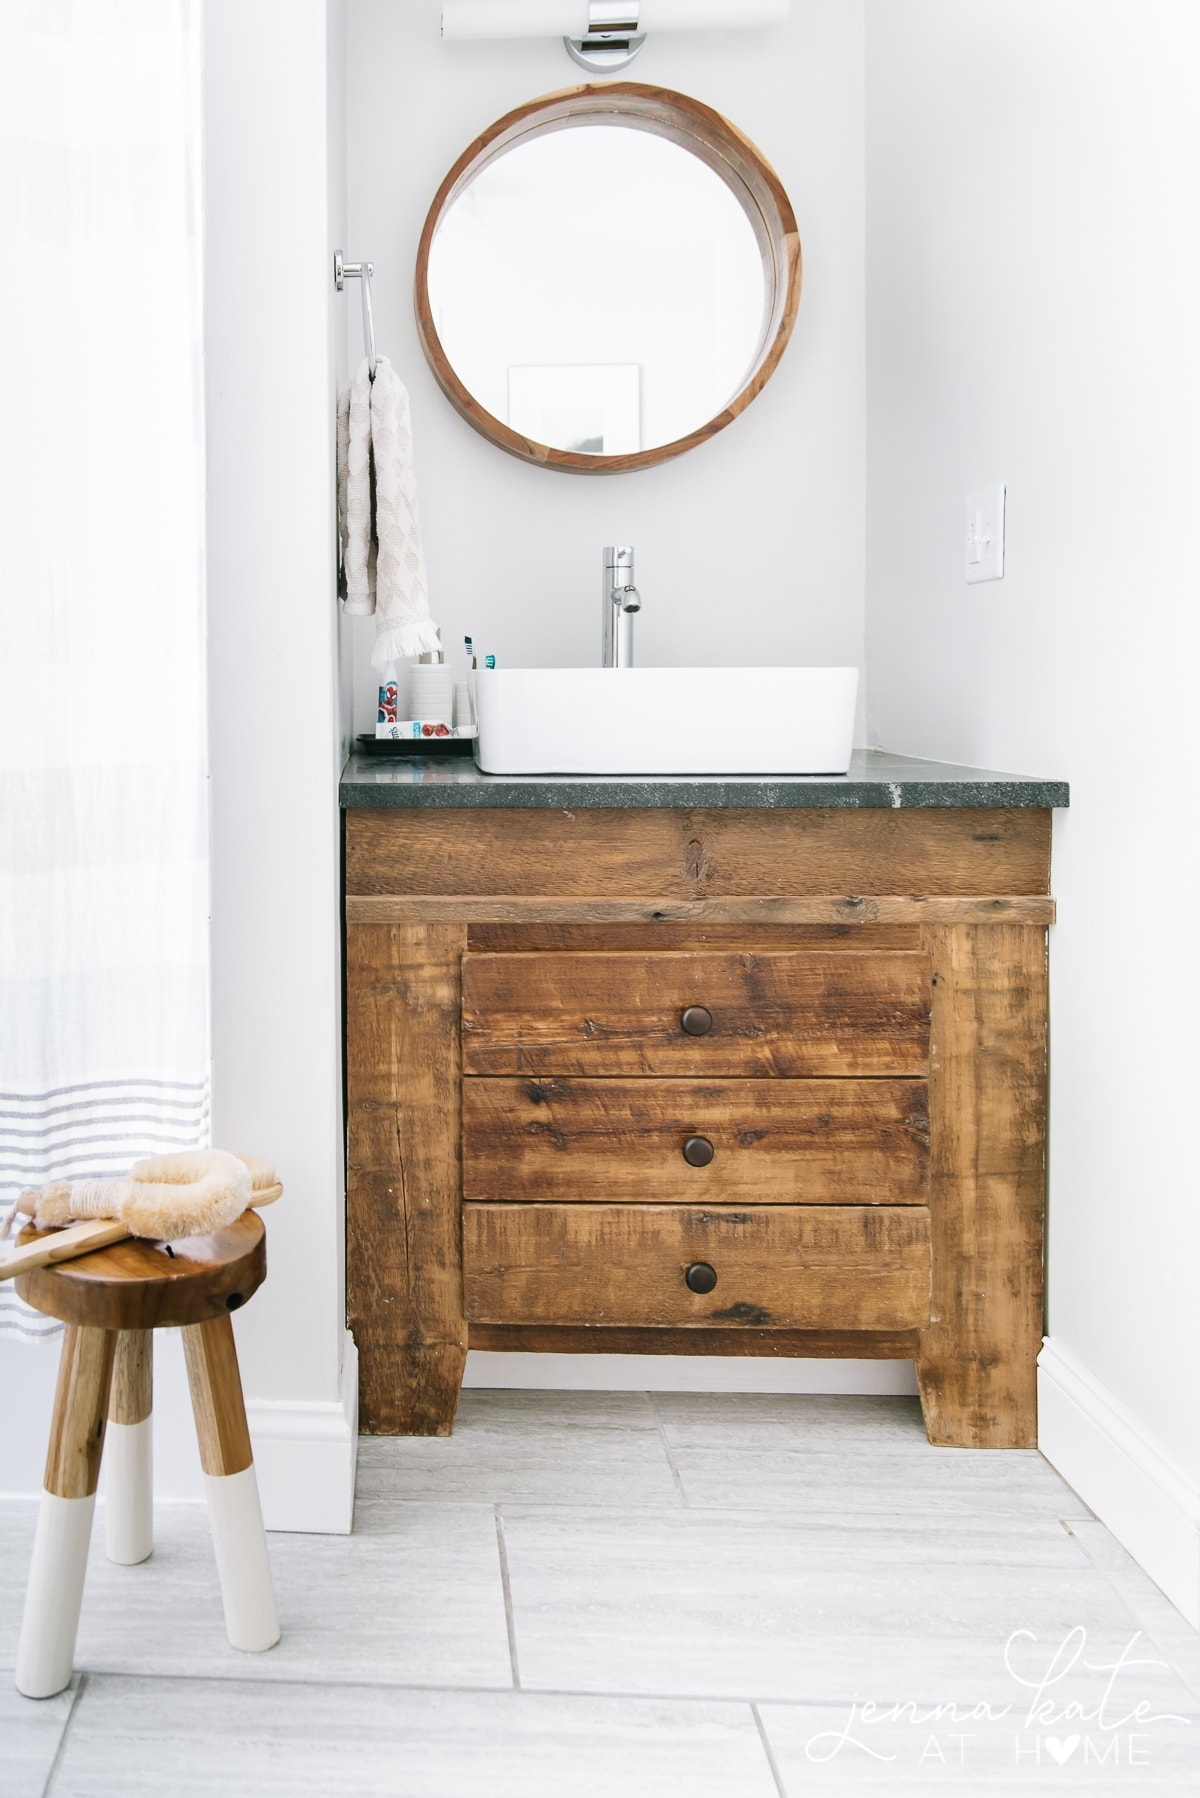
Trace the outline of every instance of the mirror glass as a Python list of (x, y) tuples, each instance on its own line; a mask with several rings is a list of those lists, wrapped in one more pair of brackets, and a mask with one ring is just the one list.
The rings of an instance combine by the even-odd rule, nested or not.
[(742, 201), (709, 164), (671, 138), (643, 128), (581, 117), (565, 128), (523, 137), (485, 162), (445, 207), (428, 250), (428, 308), (444, 356), (461, 386), (489, 415), (520, 437), (556, 450), (608, 459), (654, 451), (700, 430), (740, 393), (760, 356), (774, 298), (760, 242)]

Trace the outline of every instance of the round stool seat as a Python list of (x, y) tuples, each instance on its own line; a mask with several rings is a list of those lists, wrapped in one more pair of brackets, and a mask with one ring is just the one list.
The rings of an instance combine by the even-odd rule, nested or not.
[[(249, 1300), (266, 1276), (265, 1229), (258, 1212), (249, 1209), (231, 1225), (208, 1236), (191, 1237), (167, 1244), (132, 1238), (69, 1261), (32, 1270), (15, 1278), (19, 1296), (39, 1311), (75, 1326), (112, 1331), (138, 1330), (202, 1324), (227, 1315)], [(22, 1246), (40, 1239), (31, 1225), (17, 1239)]]

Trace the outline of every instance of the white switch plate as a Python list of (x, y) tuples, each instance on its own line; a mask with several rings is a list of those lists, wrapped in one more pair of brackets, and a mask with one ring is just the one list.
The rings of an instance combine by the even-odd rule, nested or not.
[(1004, 578), (1005, 485), (1001, 484), (966, 496), (966, 582), (972, 584)]

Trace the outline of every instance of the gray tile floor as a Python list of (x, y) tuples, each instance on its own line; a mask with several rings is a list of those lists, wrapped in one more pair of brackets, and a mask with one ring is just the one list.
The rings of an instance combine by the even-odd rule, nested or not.
[[(141, 1569), (110, 1568), (97, 1527), (72, 1691), (42, 1705), (21, 1699), (0, 1675), (0, 1793), (5, 1798), (181, 1798), (217, 1792), (236, 1798), (744, 1798), (895, 1794), (1196, 1793), (1200, 1788), (1200, 1639), (1036, 1452), (979, 1453), (929, 1448), (913, 1399), (466, 1391), (451, 1440), (364, 1439), (354, 1536), (270, 1538), (285, 1637), (268, 1656), (242, 1657), (226, 1646), (203, 1511), (161, 1505), (154, 1558)], [(0, 1505), (0, 1668), (12, 1668), (34, 1508)]]

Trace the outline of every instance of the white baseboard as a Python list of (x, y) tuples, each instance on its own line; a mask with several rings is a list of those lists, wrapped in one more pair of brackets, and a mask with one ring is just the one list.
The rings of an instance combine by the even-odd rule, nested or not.
[[(326, 1402), (257, 1400), (248, 1396), (246, 1406), (266, 1528), (315, 1533), (347, 1533), (351, 1530), (358, 1429), (357, 1351), (349, 1332), (345, 1333), (339, 1398)], [(0, 1497), (36, 1498), (40, 1493), (46, 1440), (50, 1425), (58, 1355), (45, 1349), (5, 1343), (0, 1358), (0, 1371), (6, 1378), (6, 1450), (0, 1475)], [(154, 1486), (156, 1502), (203, 1502), (204, 1492), (178, 1330), (159, 1331), (155, 1349)]]
[(858, 1360), (741, 1356), (697, 1356), (536, 1353), (469, 1351), (463, 1384), (469, 1387), (552, 1390), (769, 1393), (916, 1394), (917, 1388), (912, 1361)]
[(358, 1430), (358, 1372), (356, 1347), (348, 1331), (345, 1336), (339, 1399), (325, 1402), (247, 1400), (247, 1410), (265, 1526), (269, 1530), (311, 1533), (347, 1534), (352, 1528)]
[(1038, 1361), (1039, 1445), (1041, 1451), (1192, 1625), (1200, 1628), (1200, 1483), (1059, 1340), (1047, 1337)]

